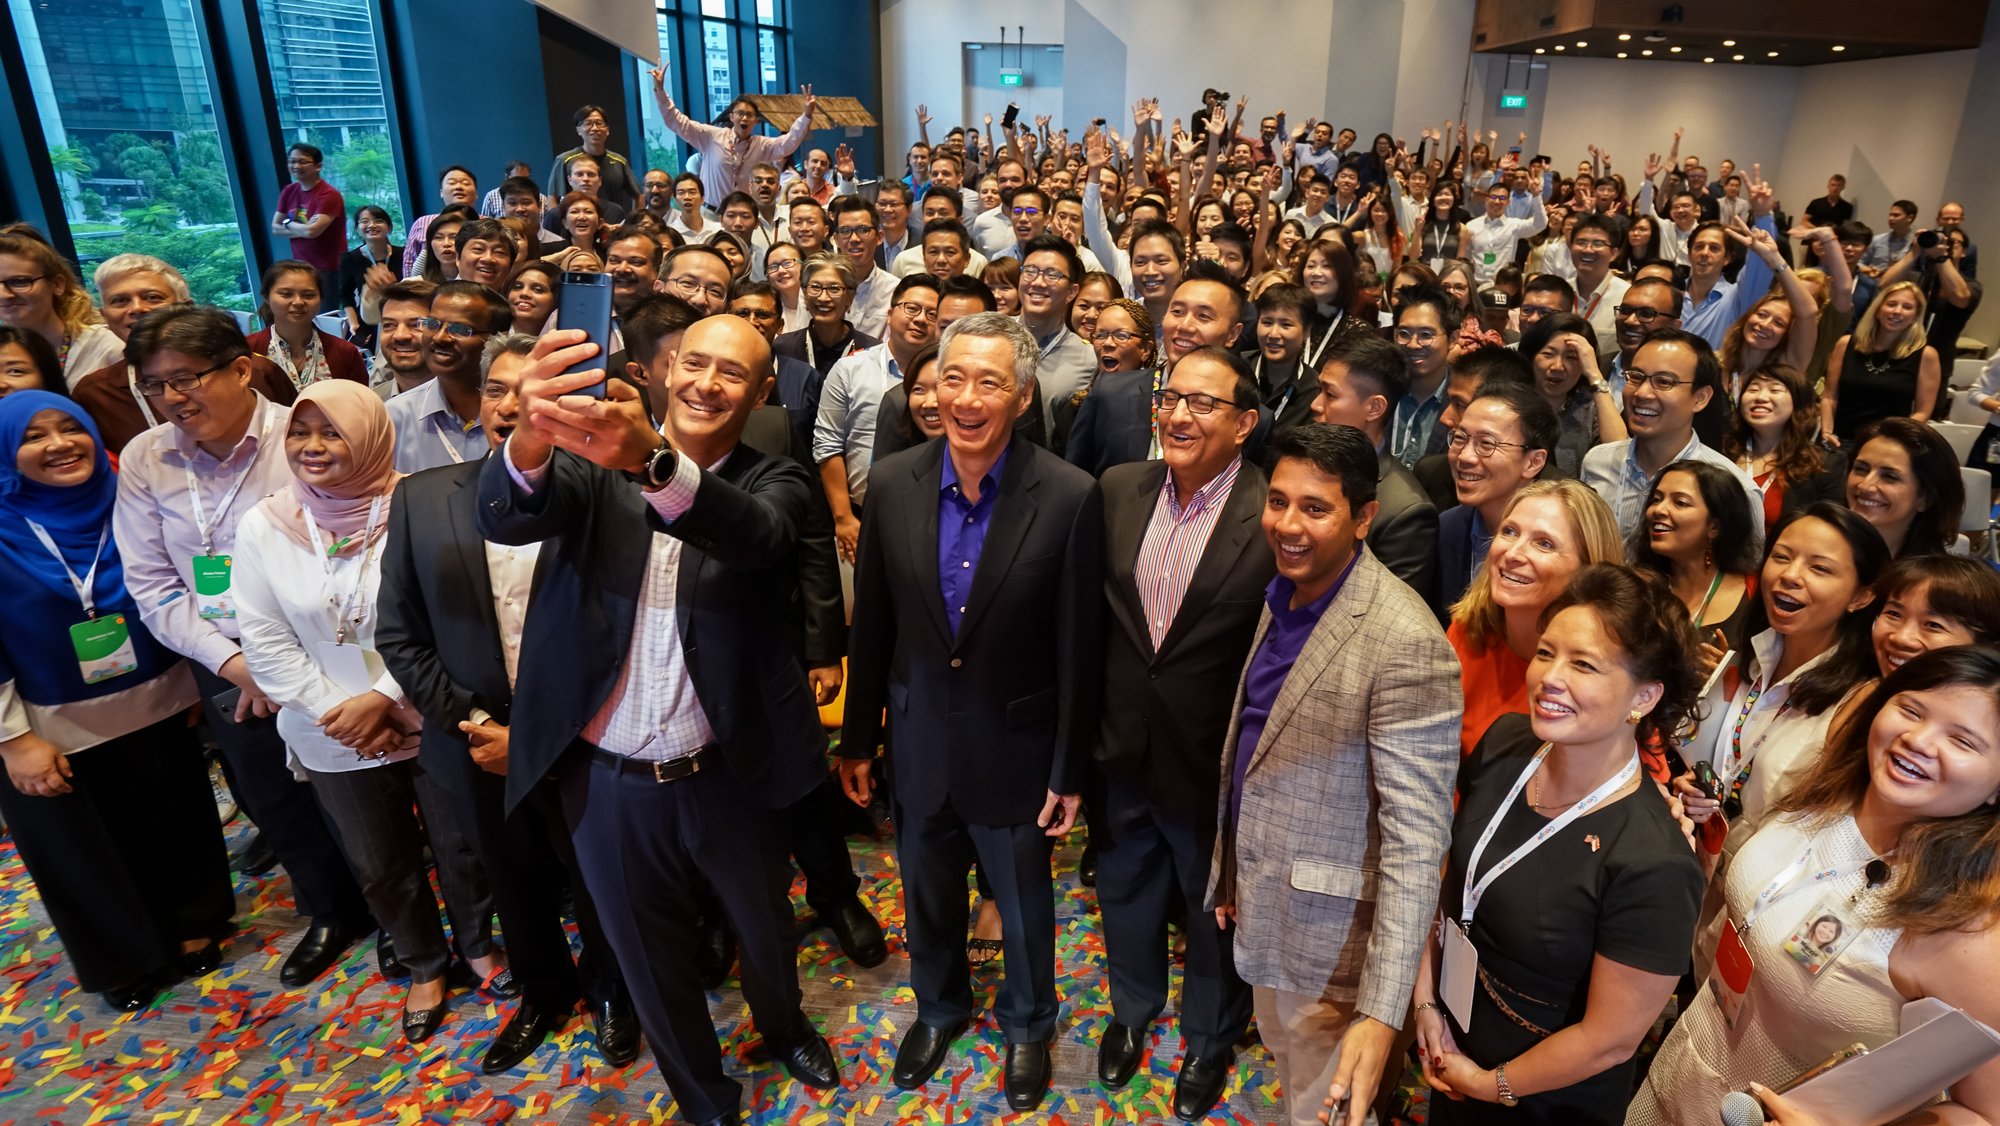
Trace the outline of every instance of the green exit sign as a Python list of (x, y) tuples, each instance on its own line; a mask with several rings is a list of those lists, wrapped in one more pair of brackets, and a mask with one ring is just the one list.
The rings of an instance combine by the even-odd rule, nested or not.
[(1501, 93), (1498, 107), (1504, 110), (1525, 110), (1528, 105), (1528, 95), (1524, 93)]
[(1008, 87), (1018, 87), (1023, 85), (1023, 72), (1018, 69), (1002, 69), (1000, 73), (1000, 85)]

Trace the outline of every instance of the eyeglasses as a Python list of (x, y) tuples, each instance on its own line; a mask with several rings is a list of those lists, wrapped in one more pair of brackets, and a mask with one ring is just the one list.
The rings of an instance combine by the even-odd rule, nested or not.
[(0, 279), (0, 288), (4, 288), (8, 293), (18, 296), (28, 293), (39, 282), (46, 279), (48, 275), (23, 275)]
[(1571, 243), (1573, 249), (1588, 251), (1606, 251), (1612, 249), (1612, 244), (1608, 241), (1601, 239), (1592, 239), (1588, 240), (1577, 240)]
[(1620, 304), (1614, 308), (1614, 312), (1617, 317), (1634, 319), (1644, 324), (1649, 324), (1659, 318), (1672, 316), (1672, 314), (1648, 307)]
[(1153, 401), (1162, 414), (1170, 414), (1184, 402), (1193, 415), (1207, 415), (1213, 412), (1217, 405), (1240, 406), (1236, 402), (1205, 393), (1182, 393), (1167, 388), (1153, 393)]
[(1693, 384), (1697, 382), (1695, 378), (1681, 379), (1667, 372), (1658, 372), (1650, 374), (1640, 371), (1627, 371), (1622, 375), (1627, 387), (1636, 387), (1643, 383), (1647, 385), (1656, 393), (1665, 394), (1671, 393), (1675, 387), (1684, 384)]
[(1020, 206), (1012, 208), (1012, 215), (1019, 217), (1032, 217), (1042, 214), (1041, 208), (1033, 207)]
[(148, 398), (158, 398), (164, 395), (168, 388), (180, 393), (185, 393), (195, 390), (207, 376), (229, 365), (233, 359), (196, 373), (171, 376), (164, 379), (144, 379), (136, 381), (136, 387), (142, 396)]
[(1021, 281), (1030, 281), (1043, 280), (1051, 282), (1059, 282), (1068, 280), (1069, 276), (1066, 272), (1056, 268), (1036, 266), (1024, 266), (1019, 269), (1019, 277)]
[(823, 296), (828, 297), (837, 296), (847, 291), (849, 287), (840, 283), (832, 283), (812, 282), (805, 286), (806, 293), (812, 296)]
[(1116, 329), (1101, 329), (1092, 336), (1093, 343), (1101, 343), (1110, 342), (1122, 345), (1138, 340), (1139, 334), (1130, 330)]
[(684, 296), (692, 296), (697, 293), (704, 293), (717, 302), (726, 301), (728, 294), (727, 287), (723, 284), (711, 282), (704, 283), (702, 280), (691, 275), (682, 275), (668, 279), (668, 284)]
[(797, 269), (800, 265), (799, 260), (782, 260), (775, 262), (766, 262), (766, 275), (782, 272), (789, 272)]
[(1455, 453), (1470, 443), (1479, 458), (1490, 458), (1504, 449), (1527, 449), (1524, 444), (1503, 441), (1486, 434), (1475, 436), (1462, 429), (1454, 429), (1449, 434), (1447, 440), (1448, 448)]
[(934, 323), (938, 318), (937, 308), (924, 306), (920, 303), (912, 301), (905, 301), (894, 304), (894, 308), (908, 317)]
[(843, 226), (835, 229), (834, 234), (840, 238), (855, 238), (876, 232), (877, 228), (873, 226)]
[(480, 329), (465, 322), (446, 322), (434, 317), (427, 316), (415, 322), (420, 329), (433, 333), (442, 332), (461, 339), (467, 339), (485, 334)]
[(1401, 344), (1415, 344), (1428, 346), (1436, 342), (1441, 335), (1437, 330), (1397, 328), (1394, 334), (1395, 342)]

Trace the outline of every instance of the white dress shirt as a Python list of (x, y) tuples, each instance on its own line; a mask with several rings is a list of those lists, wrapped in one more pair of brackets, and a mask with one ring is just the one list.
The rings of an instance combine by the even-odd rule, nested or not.
[[(293, 540), (259, 508), (252, 508), (237, 526), (239, 553), (233, 569), (244, 655), (258, 688), (280, 706), (277, 727), (292, 755), (310, 771), (329, 773), (366, 769), (415, 756), (421, 718), (374, 651), (381, 538), (364, 550), (330, 558), (330, 574), (310, 548)], [(410, 733), (397, 751), (378, 759), (366, 759), (324, 732), (318, 723), (328, 710), (359, 693), (336, 683), (322, 662), (322, 647), (335, 644), (337, 614), (333, 604), (352, 597), (360, 620), (342, 647), (360, 649), (372, 680), (368, 687), (395, 702), (394, 719)]]
[[(922, 245), (914, 245), (899, 253), (889, 267), (889, 272), (899, 279), (915, 273), (927, 272)], [(964, 270), (965, 274), (976, 278), (981, 276), (988, 263), (988, 259), (976, 249), (968, 247), (968, 262)]]
[(975, 247), (991, 258), (1016, 241), (1011, 218), (1002, 207), (996, 207), (976, 215), (969, 224), (969, 230)]
[[(146, 626), (162, 644), (214, 672), (240, 652), (238, 617), (203, 617), (195, 591), (194, 558), (200, 555), (234, 556), (239, 522), (263, 497), (288, 486), (292, 478), (283, 451), (283, 429), (287, 411), (258, 395), (246, 434), (220, 462), (171, 424), (161, 424), (137, 436), (122, 453), (113, 526), (129, 589)], [(196, 517), (197, 507), (210, 530), (207, 545)], [(190, 497), (188, 481), (191, 472), (198, 495)]]
[[(715, 740), (713, 728), (701, 704), (688, 669), (677, 617), (677, 584), (683, 541), (662, 532), (653, 532), (629, 645), (614, 689), (580, 734), (582, 739), (607, 752), (639, 760), (664, 762), (690, 757)], [(692, 508), (703, 471), (684, 456), (677, 458), (674, 473), (663, 488), (642, 493), (646, 502), (670, 525)], [(518, 468), (504, 447), (500, 455), (515, 485), (530, 494), (547, 478), (549, 463), (530, 471)]]
[(887, 316), (893, 294), (899, 281), (896, 277), (880, 267), (871, 265), (870, 273), (857, 287), (846, 319), (857, 331), (877, 339), (885, 338), (887, 331)]
[[(1636, 439), (1596, 445), (1584, 455), (1579, 474), (1580, 479), (1595, 490), (1606, 502), (1617, 519), (1622, 538), (1629, 539), (1640, 526), (1653, 475), (1636, 462)], [(1687, 444), (1665, 464), (1686, 460), (1704, 461), (1728, 471), (1745, 490), (1753, 526), (1761, 542), (1763, 504), (1762, 489), (1732, 461), (1703, 444), (1698, 435), (1691, 433)]]
[(719, 220), (706, 206), (701, 210), (702, 228), (698, 231), (691, 229), (679, 208), (669, 211), (666, 217), (666, 225), (682, 236), (687, 244), (709, 244), (721, 229)]
[(886, 342), (842, 357), (833, 364), (823, 385), (813, 433), (813, 458), (816, 465), (836, 456), (844, 456), (850, 504), (863, 505), (882, 398), (890, 389), (901, 386), (903, 375)]
[(1503, 216), (1496, 219), (1481, 215), (1465, 225), (1476, 285), (1489, 285), (1503, 264), (1512, 263), (1516, 242), (1538, 235), (1547, 225), (1546, 210), (1538, 208), (1534, 216), (1524, 219)]
[(484, 544), (491, 592), (505, 667), (510, 687), (517, 683), (520, 651), (539, 553), (542, 545), (538, 543), (516, 546), (498, 544), (489, 541)]
[(71, 388), (86, 375), (121, 360), (124, 355), (124, 344), (108, 326), (100, 323), (87, 326), (71, 340), (68, 350), (61, 357), (65, 379)]
[(1083, 221), (1084, 235), (1089, 244), (1101, 251), (1106, 271), (1118, 280), (1122, 292), (1128, 295), (1135, 294), (1131, 273), (1129, 252), (1118, 247), (1107, 221), (1103, 205), (1101, 183), (1094, 179), (1085, 188), (1083, 194)]

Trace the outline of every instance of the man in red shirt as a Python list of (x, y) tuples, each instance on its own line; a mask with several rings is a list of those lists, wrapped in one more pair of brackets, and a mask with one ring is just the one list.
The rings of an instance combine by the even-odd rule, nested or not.
[(345, 208), (343, 195), (320, 176), (323, 154), (316, 146), (298, 142), (287, 149), (287, 164), (294, 181), (284, 187), (270, 228), (273, 235), (289, 237), (291, 257), (311, 264), (321, 275), (322, 311), (332, 311), (339, 306), (338, 268), (346, 247)]

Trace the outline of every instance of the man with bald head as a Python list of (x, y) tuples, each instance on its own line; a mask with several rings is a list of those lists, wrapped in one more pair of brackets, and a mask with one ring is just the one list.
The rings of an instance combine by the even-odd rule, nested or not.
[(726, 313), (696, 322), (672, 349), (662, 345), (677, 321), (668, 298), (638, 302), (620, 321), (632, 360), (647, 369), (645, 396), (621, 380), (605, 383), (602, 399), (585, 394), (605, 381), (602, 369), (562, 373), (600, 359), (581, 331), (556, 330), (539, 339), (520, 378), (520, 424), (480, 474), (479, 534), (501, 545), (544, 542), (540, 582), (525, 625), (517, 693), (538, 706), (513, 717), (506, 799), (510, 810), (551, 775), (586, 888), (598, 903), (604, 933), (629, 986), (642, 1029), (683, 1118), (702, 1124), (739, 1122), (742, 1090), (725, 1072), (696, 967), (699, 932), (689, 909), (704, 882), (713, 887), (739, 940), (742, 989), (766, 1046), (794, 1078), (819, 1089), (839, 1084), (838, 1060), (801, 1010), (792, 922), (785, 811), (821, 783), (826, 743), (797, 646), (769, 642), (797, 638), (805, 625), (795, 602), (770, 595), (798, 587), (799, 542), (815, 502), (807, 469), (740, 444), (744, 426), (771, 390), (771, 347), (750, 323)]

